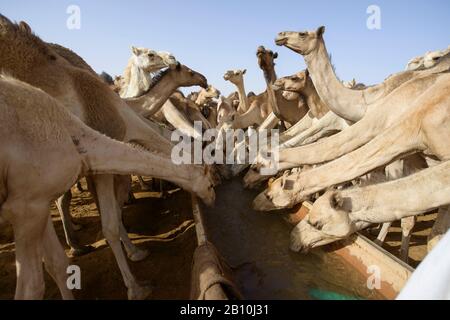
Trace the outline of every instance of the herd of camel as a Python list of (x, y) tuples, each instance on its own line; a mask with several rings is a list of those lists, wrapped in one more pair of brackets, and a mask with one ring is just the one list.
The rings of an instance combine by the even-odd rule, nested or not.
[[(84, 178), (100, 212), (103, 233), (114, 254), (127, 288), (128, 299), (145, 299), (151, 294), (150, 288), (138, 284), (126, 260), (139, 261), (148, 257), (148, 252), (137, 247), (131, 242), (122, 222), (122, 206), (133, 198), (131, 191), (131, 174), (138, 175), (143, 189), (148, 187), (142, 176), (170, 182), (201, 198), (206, 205), (215, 205), (214, 187), (223, 179), (242, 174), (247, 188), (266, 188), (254, 199), (253, 208), (262, 211), (290, 208), (306, 200), (314, 201), (312, 210), (291, 232), (291, 250), (303, 251), (345, 238), (357, 231), (376, 224), (382, 225), (378, 239), (382, 242), (392, 222), (400, 219), (403, 231), (402, 258), (408, 257), (408, 240), (417, 214), (439, 210), (429, 241), (431, 248), (450, 227), (448, 207), (450, 203), (450, 49), (427, 53), (410, 61), (406, 70), (390, 76), (383, 83), (367, 87), (355, 81), (343, 82), (337, 78), (324, 42), (324, 26), (312, 31), (279, 33), (274, 42), (303, 56), (308, 69), (277, 79), (274, 62), (278, 54), (263, 47), (257, 48), (257, 59), (268, 88), (261, 94), (246, 93), (244, 83), (245, 70), (229, 70), (223, 78), (235, 85), (237, 91), (225, 97), (207, 82), (205, 76), (181, 64), (171, 53), (134, 47), (123, 76), (113, 79), (105, 73), (99, 75), (76, 53), (60, 45), (45, 42), (35, 35), (25, 22), (14, 23), (0, 15), (0, 218), (0, 223), (10, 223), (14, 229), (17, 276), (15, 299), (40, 299), (44, 294), (43, 264), (57, 284), (64, 299), (74, 298), (66, 283), (69, 260), (57, 236), (50, 215), (50, 204), (55, 200), (62, 219), (67, 243), (76, 256), (94, 249), (76, 242), (76, 226), (70, 216), (71, 188)], [(233, 165), (174, 164), (170, 156), (174, 145), (171, 133), (177, 129), (194, 140), (202, 138), (202, 131), (192, 124), (199, 120), (205, 129), (280, 129), (279, 144), (260, 151), (255, 160)], [(278, 172), (271, 176), (263, 175), (260, 170), (274, 166), (262, 153), (269, 151), (279, 153)], [(201, 86), (201, 90), (185, 96), (178, 87)], [(247, 147), (245, 141), (236, 142), (235, 150)]]

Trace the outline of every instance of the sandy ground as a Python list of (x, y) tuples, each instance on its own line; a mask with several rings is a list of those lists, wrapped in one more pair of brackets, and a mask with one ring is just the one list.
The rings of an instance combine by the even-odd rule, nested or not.
[[(172, 194), (165, 200), (158, 198), (159, 194), (138, 192), (134, 194), (138, 198), (136, 202), (124, 208), (124, 223), (132, 239), (139, 247), (149, 249), (151, 254), (143, 262), (129, 262), (132, 271), (140, 283), (149, 284), (153, 287), (152, 299), (189, 299), (192, 256), (196, 245), (196, 239), (191, 210), (190, 194), (179, 191)], [(82, 244), (94, 244), (96, 250), (82, 257), (71, 257), (70, 262), (81, 267), (82, 289), (73, 291), (76, 299), (127, 299), (126, 290), (117, 264), (110, 248), (106, 245), (101, 230), (100, 218), (96, 206), (88, 192), (80, 193), (73, 187), (72, 213), (76, 222), (84, 227), (77, 233)], [(11, 227), (3, 225), (0, 230), (0, 299), (12, 299), (14, 295), (16, 276), (13, 233)], [(59, 299), (60, 295), (56, 285), (47, 273), (45, 274), (46, 286), (45, 299)], [(58, 235), (68, 252), (59, 215), (53, 205), (52, 214)], [(133, 191), (140, 191), (139, 185), (133, 182)]]

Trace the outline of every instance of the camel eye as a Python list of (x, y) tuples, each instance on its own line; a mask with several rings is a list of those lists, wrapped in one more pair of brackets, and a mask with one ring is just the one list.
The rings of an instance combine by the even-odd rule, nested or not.
[(300, 32), (299, 35), (300, 37), (304, 37), (308, 34), (305, 32)]
[(320, 221), (312, 222), (311, 222), (308, 218), (307, 222), (309, 225), (318, 230), (321, 231), (323, 226), (321, 226), (323, 225), (318, 222)]

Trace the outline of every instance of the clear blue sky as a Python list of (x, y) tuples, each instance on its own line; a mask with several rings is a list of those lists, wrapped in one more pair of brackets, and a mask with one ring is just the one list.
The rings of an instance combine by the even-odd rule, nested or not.
[[(210, 82), (226, 94), (235, 88), (221, 78), (227, 69), (247, 68), (246, 91), (262, 92), (265, 86), (261, 70), (257, 66), (255, 52), (260, 44), (279, 52), (276, 69), (278, 76), (293, 74), (305, 67), (303, 58), (288, 49), (275, 46), (273, 39), (279, 31), (314, 29), (322, 24), (326, 26), (325, 40), (340, 78), (344, 80), (356, 79), (367, 84), (379, 83), (390, 74), (402, 70), (409, 59), (430, 50), (444, 49), (450, 44), (450, 0), (381, 0), (303, 1), (299, 0), (255, 1), (226, 0), (221, 1), (201, 0), (192, 1), (172, 0), (123, 1), (51, 0), (30, 1), (21, 0), (8, 1), (0, 0), (0, 12), (11, 19), (27, 21), (35, 32), (46, 41), (59, 43), (72, 49), (80, 55), (98, 72), (106, 71), (112, 75), (121, 74), (130, 55), (130, 45), (140, 46), (172, 52), (179, 61), (204, 74)], [(366, 10), (371, 3), (381, 7), (381, 30), (368, 30), (366, 26), (367, 15)], [(81, 8), (81, 30), (66, 29), (67, 8), (71, 3)]]

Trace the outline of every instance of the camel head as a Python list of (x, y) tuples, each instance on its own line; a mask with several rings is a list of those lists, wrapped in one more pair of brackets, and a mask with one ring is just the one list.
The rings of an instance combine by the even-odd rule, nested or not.
[(296, 93), (302, 94), (305, 89), (307, 85), (307, 80), (309, 76), (308, 69), (297, 73), (293, 75), (280, 78), (276, 80), (273, 86), (274, 90), (281, 90)]
[(259, 67), (263, 70), (265, 78), (269, 83), (273, 83), (276, 79), (274, 67), (275, 67), (275, 63), (274, 60), (278, 57), (278, 53), (270, 50), (268, 50), (263, 46), (259, 46), (256, 53)]
[(351, 234), (360, 229), (356, 224), (351, 221), (349, 214), (351, 207), (351, 203), (350, 199), (343, 198), (339, 191), (328, 191), (314, 203), (313, 207), (306, 217), (291, 231), (290, 246), (291, 250), (296, 251), (306, 252), (310, 249), (328, 244), (347, 237)]
[(280, 46), (285, 46), (294, 51), (302, 55), (307, 55), (317, 49), (325, 31), (325, 27), (321, 26), (315, 31), (308, 31), (296, 32), (290, 31), (280, 32), (276, 38), (275, 43)]
[(220, 91), (211, 85), (210, 85), (205, 88), (201, 90), (200, 95), (204, 95), (203, 96), (206, 100), (215, 99), (219, 98), (220, 94)]
[(172, 67), (176, 66), (177, 62), (175, 58), (171, 54), (167, 52), (163, 52), (159, 53), (153, 50), (145, 48), (132, 46), (132, 58), (134, 65), (145, 72), (154, 72), (166, 67)]
[(305, 70), (293, 75), (277, 79), (272, 86), (275, 91), (282, 90), (282, 95), (285, 99), (290, 101), (299, 99), (299, 95), (303, 96), (308, 94), (306, 92), (309, 84), (308, 81), (310, 81), (308, 70)]
[(271, 179), (269, 180), (267, 189), (259, 194), (253, 201), (253, 209), (260, 211), (270, 211), (282, 209), (289, 208), (293, 207), (298, 202), (296, 198), (297, 196), (295, 190), (296, 178), (296, 174), (292, 174), (291, 175), (289, 171), (285, 171), (282, 176), (276, 179)]
[(445, 52), (443, 51), (434, 51), (432, 52), (428, 52), (424, 55), (423, 62), (425, 68), (431, 68), (436, 65), (439, 61), (445, 54)]
[(208, 206), (213, 206), (215, 201), (215, 195), (214, 186), (219, 183), (219, 179), (216, 171), (211, 166), (205, 165), (201, 165), (203, 166), (198, 166), (202, 169), (197, 176), (194, 176), (192, 180), (192, 190), (197, 196), (201, 198), (204, 203)]
[(172, 68), (167, 69), (158, 75), (154, 76), (154, 81), (159, 81), (159, 79), (163, 77), (166, 73), (170, 75), (178, 84), (178, 85), (184, 87), (195, 86), (197, 85), (203, 88), (208, 88), (208, 85), (206, 77), (200, 73), (193, 70), (184, 65), (177, 63), (176, 67), (172, 69)]
[(223, 80), (229, 81), (234, 84), (237, 85), (239, 85), (243, 83), (243, 76), (246, 72), (246, 69), (242, 70), (230, 70), (225, 73), (223, 77), (225, 79)]
[(441, 51), (430, 51), (426, 52), (423, 56), (419, 56), (412, 59), (408, 62), (406, 69), (407, 70), (411, 71), (416, 70), (421, 70), (431, 68), (435, 66), (441, 59), (444, 56), (449, 53), (449, 47), (448, 49)]

